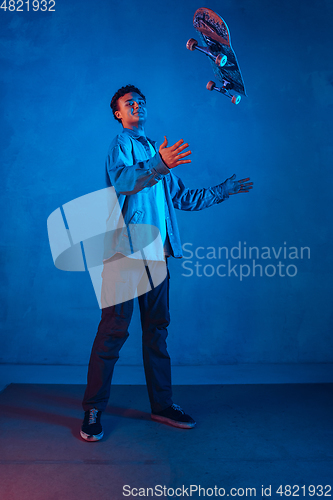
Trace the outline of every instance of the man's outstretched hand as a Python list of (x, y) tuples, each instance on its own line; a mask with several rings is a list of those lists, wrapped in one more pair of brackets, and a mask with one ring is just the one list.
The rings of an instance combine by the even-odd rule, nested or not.
[(187, 151), (183, 153), (181, 152), (190, 146), (187, 143), (183, 144), (184, 140), (180, 140), (173, 145), (167, 148), (168, 142), (166, 136), (164, 136), (164, 140), (159, 149), (160, 154), (164, 163), (166, 164), (169, 169), (171, 169), (181, 164), (187, 163), (191, 163), (191, 160), (185, 160), (181, 159), (191, 154), (191, 151)]
[(233, 176), (229, 178), (223, 183), (226, 188), (226, 192), (230, 195), (241, 193), (245, 193), (249, 192), (249, 190), (253, 188), (253, 182), (248, 182), (251, 178), (247, 178), (239, 180), (235, 180), (236, 176), (236, 174), (233, 175)]

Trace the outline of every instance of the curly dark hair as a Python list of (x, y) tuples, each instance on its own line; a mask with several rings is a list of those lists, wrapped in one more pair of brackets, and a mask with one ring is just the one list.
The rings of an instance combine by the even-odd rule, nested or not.
[(113, 96), (111, 100), (110, 106), (112, 110), (114, 118), (119, 122), (121, 123), (121, 120), (115, 116), (115, 112), (118, 111), (118, 100), (126, 94), (132, 92), (134, 92), (140, 95), (144, 100), (146, 103), (146, 99), (142, 92), (136, 87), (134, 85), (128, 84), (128, 85), (121, 87)]

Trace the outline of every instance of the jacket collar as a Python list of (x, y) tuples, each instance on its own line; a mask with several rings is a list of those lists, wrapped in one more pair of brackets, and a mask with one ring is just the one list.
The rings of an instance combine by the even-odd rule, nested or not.
[(122, 133), (131, 137), (137, 140), (142, 141), (142, 139), (145, 140), (149, 141), (153, 146), (156, 151), (156, 141), (151, 140), (150, 138), (142, 134), (138, 134), (138, 133), (132, 130), (127, 128), (123, 128)]

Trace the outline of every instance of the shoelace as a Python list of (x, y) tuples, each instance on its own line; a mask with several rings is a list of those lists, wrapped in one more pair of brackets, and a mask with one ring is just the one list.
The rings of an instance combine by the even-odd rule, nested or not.
[(181, 412), (182, 414), (186, 414), (185, 413), (179, 405), (173, 404), (172, 403), (172, 408), (175, 410), (177, 410)]
[(98, 410), (96, 409), (91, 409), (89, 415), (89, 425), (97, 423), (96, 422), (96, 421)]

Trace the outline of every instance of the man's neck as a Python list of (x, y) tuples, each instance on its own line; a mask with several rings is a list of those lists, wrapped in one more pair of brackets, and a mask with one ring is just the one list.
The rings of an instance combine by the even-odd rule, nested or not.
[(143, 126), (137, 126), (139, 127), (132, 126), (130, 127), (124, 127), (124, 129), (126, 129), (130, 130), (136, 135), (146, 137), (145, 131)]

